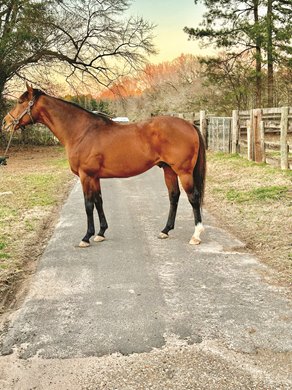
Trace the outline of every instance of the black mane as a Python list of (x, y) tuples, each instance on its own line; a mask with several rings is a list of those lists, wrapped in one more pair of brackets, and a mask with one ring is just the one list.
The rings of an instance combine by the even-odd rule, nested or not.
[[(69, 101), (59, 98), (53, 97), (67, 104), (75, 106), (75, 107), (87, 112), (88, 113), (101, 119), (106, 123), (108, 123), (108, 124), (113, 122), (111, 118), (106, 114), (101, 112), (95, 113), (91, 111), (86, 109), (83, 107), (79, 105), (74, 102)], [(42, 95), (46, 95), (46, 93), (41, 90), (37, 89), (33, 89), (33, 95), (36, 99), (37, 98)], [(28, 100), (29, 96), (29, 92), (27, 91), (20, 96), (19, 101), (26, 100)]]
[(69, 104), (75, 106), (75, 107), (80, 109), (103, 120), (106, 123), (111, 123), (113, 122), (111, 118), (106, 114), (101, 112), (96, 113), (89, 110), (81, 106), (74, 102), (73, 102), (58, 98), (58, 100), (59, 100), (67, 104)]
[[(40, 96), (45, 94), (44, 92), (38, 89), (33, 89), (33, 95), (36, 99), (37, 98)], [(27, 91), (25, 91), (19, 98), (18, 100), (21, 101), (28, 100), (29, 98), (29, 92)]]

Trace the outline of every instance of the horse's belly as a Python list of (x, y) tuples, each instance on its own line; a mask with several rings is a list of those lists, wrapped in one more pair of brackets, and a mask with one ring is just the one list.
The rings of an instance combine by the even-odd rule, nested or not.
[(136, 164), (132, 162), (131, 164), (122, 161), (118, 164), (108, 165), (107, 164), (99, 170), (99, 172), (98, 176), (101, 178), (125, 178), (135, 176), (145, 172), (151, 168), (156, 164), (152, 162), (150, 162), (142, 164), (140, 162)]

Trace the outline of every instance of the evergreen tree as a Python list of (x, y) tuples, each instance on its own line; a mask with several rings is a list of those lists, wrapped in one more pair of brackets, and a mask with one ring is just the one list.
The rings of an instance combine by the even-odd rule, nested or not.
[(265, 45), (267, 68), (267, 84), (268, 106), (273, 106), (275, 102), (274, 95), (274, 69), (276, 65), (292, 66), (292, 42), (291, 44), (292, 30), (291, 18), (292, 16), (292, 0), (266, 0), (266, 17), (265, 28), (266, 34)]
[(291, 32), (292, 0), (249, 0), (245, 1), (235, 0), (195, 0), (195, 4), (201, 1), (205, 4), (207, 11), (199, 28), (191, 28), (185, 27), (184, 31), (189, 34), (189, 38), (198, 38), (218, 48), (224, 48), (229, 54), (229, 60), (233, 60), (244, 53), (249, 51), (253, 53), (255, 61), (254, 77), (255, 81), (255, 99), (254, 106), (262, 107), (263, 81), (263, 73), (264, 65), (267, 64), (268, 104), (273, 106), (273, 75), (275, 63), (287, 65), (290, 60), (291, 63)]

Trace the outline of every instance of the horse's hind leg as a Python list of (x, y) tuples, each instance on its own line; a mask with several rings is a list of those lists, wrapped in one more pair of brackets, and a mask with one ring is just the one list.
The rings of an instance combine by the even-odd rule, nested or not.
[(201, 210), (201, 206), (200, 195), (195, 185), (192, 174), (184, 174), (179, 176), (182, 185), (187, 194), (190, 203), (193, 209), (194, 218), (195, 222), (195, 230), (193, 235), (189, 243), (193, 245), (197, 245), (201, 243), (200, 234), (205, 230), (202, 223)]
[(159, 238), (168, 238), (168, 232), (174, 228), (176, 215), (178, 204), (180, 194), (180, 190), (179, 188), (177, 175), (168, 165), (164, 165), (163, 167), (164, 171), (165, 182), (168, 189), (170, 205), (169, 213), (167, 222), (165, 227), (161, 232), (159, 235)]

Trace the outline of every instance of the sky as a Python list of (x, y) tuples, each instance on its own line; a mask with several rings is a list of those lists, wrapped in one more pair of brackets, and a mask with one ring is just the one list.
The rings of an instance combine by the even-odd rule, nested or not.
[(143, 17), (147, 21), (151, 22), (157, 26), (154, 32), (155, 38), (154, 43), (160, 54), (150, 58), (151, 63), (158, 63), (164, 61), (170, 61), (182, 54), (208, 54), (209, 50), (201, 50), (198, 42), (188, 40), (188, 35), (182, 31), (184, 27), (197, 27), (201, 21), (204, 10), (202, 4), (194, 4), (194, 0), (132, 0), (132, 4), (128, 12), (130, 15)]

